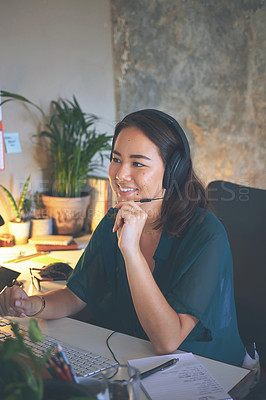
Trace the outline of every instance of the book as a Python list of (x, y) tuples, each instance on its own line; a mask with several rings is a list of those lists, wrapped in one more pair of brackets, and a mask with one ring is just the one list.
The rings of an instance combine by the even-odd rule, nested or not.
[(65, 246), (69, 245), (72, 241), (73, 240), (73, 236), (65, 235), (41, 235), (39, 236), (35, 236), (30, 238), (29, 241), (30, 244), (41, 245), (58, 245)]
[(75, 250), (79, 248), (77, 243), (73, 240), (68, 244), (67, 245), (53, 244), (35, 244), (36, 251), (53, 251), (70, 250)]

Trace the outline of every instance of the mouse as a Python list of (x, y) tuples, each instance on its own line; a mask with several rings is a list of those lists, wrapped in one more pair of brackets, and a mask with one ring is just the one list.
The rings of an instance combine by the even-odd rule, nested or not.
[(67, 280), (73, 270), (74, 269), (67, 264), (68, 263), (62, 262), (54, 262), (42, 267), (42, 269), (39, 273), (42, 278), (49, 278)]

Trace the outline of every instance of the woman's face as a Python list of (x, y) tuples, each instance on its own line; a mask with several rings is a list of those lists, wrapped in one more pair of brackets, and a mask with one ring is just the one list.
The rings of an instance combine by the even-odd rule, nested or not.
[(112, 155), (112, 160), (109, 167), (109, 177), (112, 189), (116, 195), (117, 202), (144, 199), (151, 199), (163, 196), (165, 191), (162, 186), (163, 177), (165, 168), (157, 146), (139, 129), (135, 127), (129, 127), (121, 130), (116, 140)]

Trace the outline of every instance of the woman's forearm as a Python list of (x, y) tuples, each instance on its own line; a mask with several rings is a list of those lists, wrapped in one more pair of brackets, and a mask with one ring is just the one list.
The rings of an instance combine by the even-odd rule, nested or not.
[(178, 314), (168, 303), (156, 283), (145, 259), (140, 250), (138, 253), (134, 252), (134, 256), (124, 255), (126, 266), (128, 280), (135, 309), (141, 324), (152, 344), (156, 353), (161, 354), (170, 353), (176, 350), (196, 324), (198, 320), (190, 315), (184, 314)]
[[(51, 291), (46, 293), (42, 295), (45, 301), (45, 306), (43, 310), (37, 317), (47, 319), (53, 319), (60, 318), (76, 314), (78, 312), (87, 304), (77, 297), (71, 290), (66, 287)], [(30, 298), (32, 301), (32, 310), (31, 315), (37, 313), (41, 310), (42, 304), (39, 296), (31, 296)]]

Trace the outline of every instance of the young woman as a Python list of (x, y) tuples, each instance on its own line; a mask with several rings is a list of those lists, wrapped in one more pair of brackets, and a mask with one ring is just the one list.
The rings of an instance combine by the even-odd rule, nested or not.
[(213, 214), (206, 210), (207, 205), (204, 190), (193, 171), (187, 139), (178, 122), (168, 115), (156, 110), (141, 110), (125, 117), (116, 127), (113, 141), (109, 177), (112, 188), (116, 195), (117, 205), (100, 222), (69, 280), (65, 288), (47, 293), (42, 296), (29, 296), (19, 287), (7, 288), (0, 298), (0, 315), (37, 316), (44, 318), (57, 318), (75, 314), (87, 305), (93, 316), (93, 323), (114, 330), (150, 340), (157, 354), (171, 353), (177, 348), (241, 366), (246, 353), (238, 332), (234, 300), (232, 260), (226, 233), (222, 225)]

